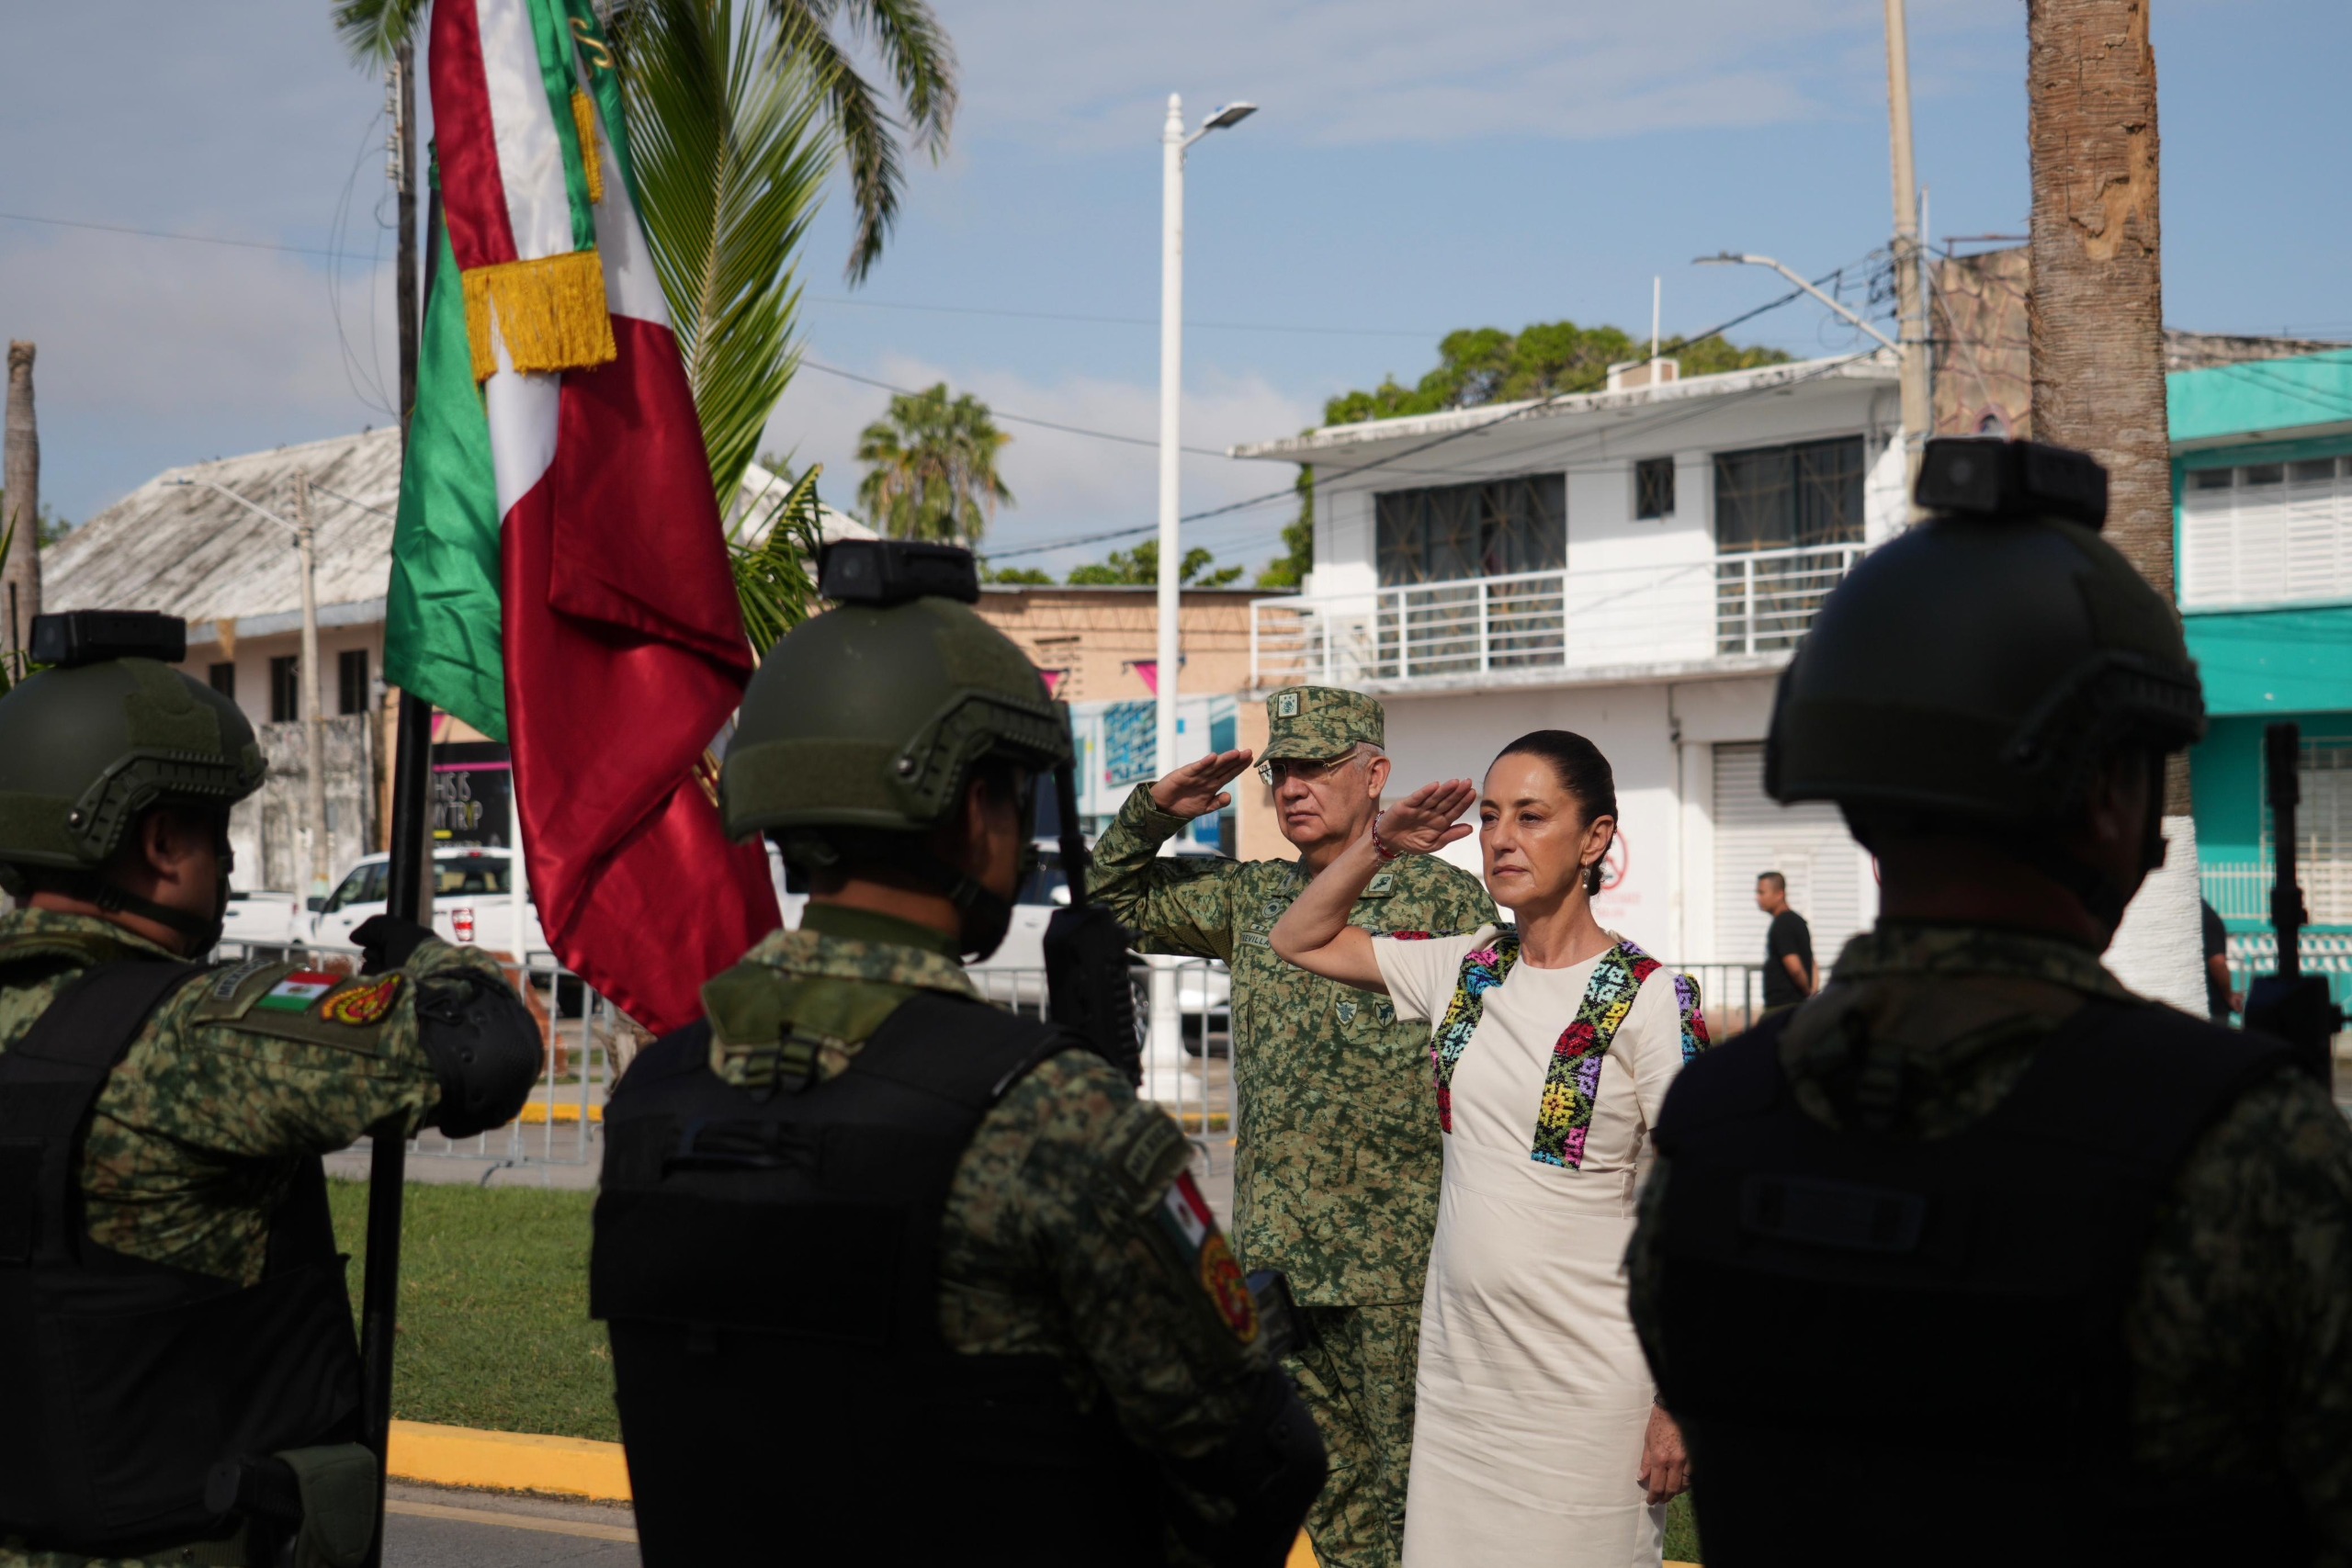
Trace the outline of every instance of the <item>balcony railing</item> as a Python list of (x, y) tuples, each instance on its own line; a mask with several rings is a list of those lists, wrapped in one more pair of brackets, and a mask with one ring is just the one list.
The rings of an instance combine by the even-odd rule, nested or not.
[(1252, 605), (1252, 671), (1258, 686), (1470, 677), (1501, 671), (1583, 669), (1781, 651), (1794, 647), (1826, 597), (1865, 551), (1856, 544), (1723, 555), (1690, 563), (1600, 570), (1560, 570), (1389, 587), (1357, 595), (1261, 600)]
[[(2199, 867), (2202, 896), (2224, 919), (2268, 920), (2275, 870), (2268, 862), (2206, 862)], [(2310, 923), (2322, 926), (2352, 925), (2352, 862), (2333, 860), (2305, 860), (2299, 864), (2298, 874)]]

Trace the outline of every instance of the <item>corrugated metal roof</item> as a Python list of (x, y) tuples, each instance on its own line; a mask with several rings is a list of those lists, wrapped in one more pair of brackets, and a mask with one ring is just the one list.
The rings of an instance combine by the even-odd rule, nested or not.
[[(232, 617), (248, 636), (299, 626), (300, 593), (298, 557), (290, 532), (198, 481), (219, 485), (285, 518), (294, 514), (293, 479), (298, 470), (310, 474), (318, 552), (317, 593), (322, 625), (379, 620), (388, 588), (400, 469), (399, 432), (388, 428), (165, 470), (42, 552), (44, 609), (54, 611), (86, 608), (144, 609), (181, 615), (201, 637), (212, 635), (206, 624)], [(766, 469), (752, 465), (742, 486), (750, 539), (763, 536), (786, 487)], [(825, 539), (873, 536), (871, 529), (827, 506), (822, 522)]]
[(387, 591), (400, 463), (399, 431), (389, 428), (165, 470), (42, 552), (44, 609), (57, 611), (82, 608), (148, 609), (180, 615), (192, 622), (299, 615), (301, 598), (297, 552), (290, 532), (200, 483), (178, 484), (183, 479), (215, 483), (283, 517), (294, 514), (293, 475), (309, 473), (317, 540), (317, 596), (321, 608), (382, 600)]

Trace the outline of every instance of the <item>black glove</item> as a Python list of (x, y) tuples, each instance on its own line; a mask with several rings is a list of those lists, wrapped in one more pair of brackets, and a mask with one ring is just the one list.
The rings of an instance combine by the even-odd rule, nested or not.
[(363, 959), (362, 974), (374, 974), (404, 967), (419, 945), (436, 935), (429, 927), (409, 920), (379, 914), (361, 924), (351, 933), (361, 948)]

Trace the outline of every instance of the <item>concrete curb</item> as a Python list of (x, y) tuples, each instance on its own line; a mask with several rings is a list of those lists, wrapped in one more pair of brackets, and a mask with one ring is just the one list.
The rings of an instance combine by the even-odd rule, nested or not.
[[(582, 1108), (576, 1100), (560, 1101), (551, 1106), (542, 1100), (535, 1099), (526, 1103), (515, 1118), (516, 1123), (539, 1125), (553, 1122), (559, 1123), (576, 1123), (582, 1119)], [(604, 1118), (604, 1106), (593, 1103), (585, 1107), (588, 1121), (601, 1123)]]
[(387, 1470), (393, 1479), (446, 1486), (536, 1493), (613, 1503), (630, 1503), (632, 1497), (622, 1444), (587, 1439), (473, 1429), (394, 1419), (391, 1424)]

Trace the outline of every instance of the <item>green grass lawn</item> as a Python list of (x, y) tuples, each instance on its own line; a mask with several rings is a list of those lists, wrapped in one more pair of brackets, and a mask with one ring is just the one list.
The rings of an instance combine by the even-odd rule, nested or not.
[(1669, 1503), (1663, 1557), (1669, 1562), (1699, 1562), (1702, 1561), (1690, 1496), (1687, 1493)]
[[(593, 1193), (413, 1183), (407, 1187), (393, 1407), (401, 1418), (482, 1428), (616, 1440), (620, 1437), (612, 1400), (611, 1364), (605, 1328), (587, 1317), (587, 1271)], [(351, 1256), (354, 1307), (360, 1299), (367, 1190), (363, 1183), (329, 1182), (339, 1247)]]

